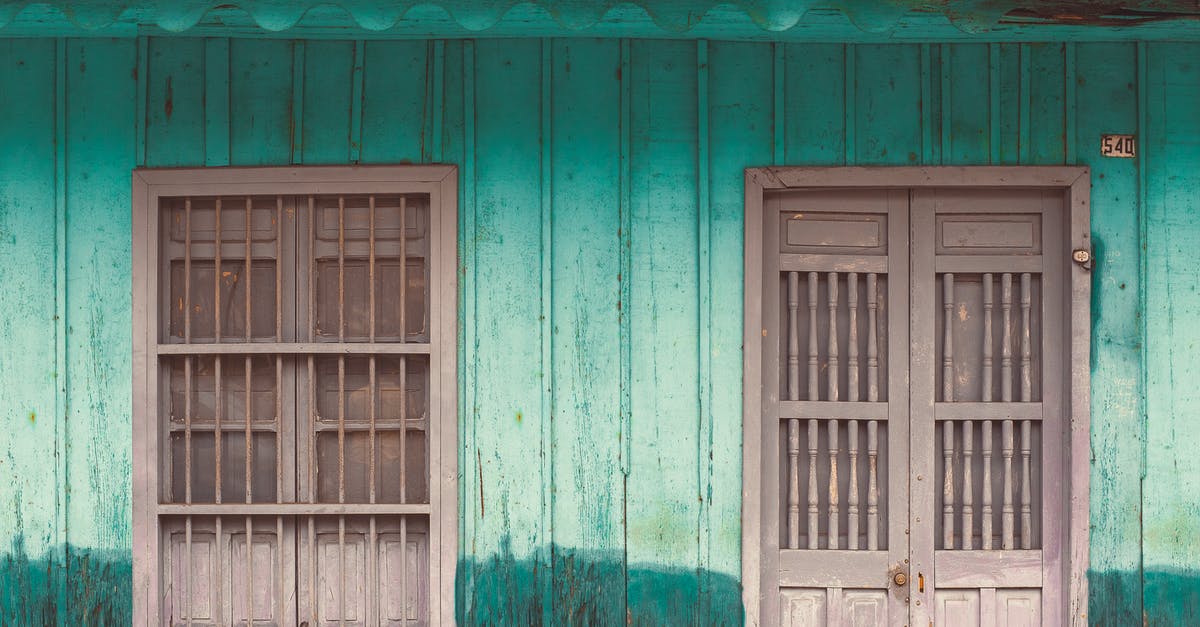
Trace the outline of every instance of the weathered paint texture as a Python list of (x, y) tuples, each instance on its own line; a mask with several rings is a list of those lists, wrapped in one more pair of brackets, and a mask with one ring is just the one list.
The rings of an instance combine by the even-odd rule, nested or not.
[[(0, 393), (0, 502), (18, 513), (0, 518), (0, 622), (77, 624), (77, 617), (128, 616), (130, 541), (130, 167), (147, 166), (442, 162), (460, 165), (460, 402), (461, 540), (456, 596), (466, 622), (735, 623), (741, 618), (740, 590), (742, 169), (757, 165), (1089, 164), (1093, 173), (1094, 285), (1090, 620), (1100, 625), (1175, 624), (1200, 614), (1196, 589), (1200, 570), (1200, 461), (1189, 444), (1197, 440), (1200, 263), (1193, 254), (1200, 173), (1200, 47), (1176, 43), (840, 45), (628, 40), (324, 41), (144, 37), (124, 40), (0, 39)], [(1101, 159), (1098, 136), (1116, 131), (1139, 134), (1141, 159)]]

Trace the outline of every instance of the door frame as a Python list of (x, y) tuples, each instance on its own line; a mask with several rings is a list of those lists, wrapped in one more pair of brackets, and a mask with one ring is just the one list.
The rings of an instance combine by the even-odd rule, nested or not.
[(1071, 339), (1064, 394), (1069, 427), (1064, 435), (1068, 446), (1061, 466), (1068, 479), (1060, 509), (1066, 513), (1063, 566), (1066, 613), (1072, 625), (1086, 626), (1090, 463), (1090, 298), (1091, 294), (1090, 171), (1087, 167), (1067, 166), (820, 167), (779, 167), (746, 168), (745, 173), (744, 237), (743, 419), (742, 589), (746, 625), (758, 626), (762, 621), (763, 594), (776, 592), (762, 589), (764, 561), (761, 554), (763, 522), (761, 484), (756, 480), (761, 474), (763, 424), (762, 419), (763, 287), (762, 264), (764, 194), (768, 191), (788, 189), (855, 188), (1047, 188), (1063, 190), (1070, 216), (1065, 227), (1069, 257), (1060, 261), (1067, 267), (1070, 302), (1065, 324)]

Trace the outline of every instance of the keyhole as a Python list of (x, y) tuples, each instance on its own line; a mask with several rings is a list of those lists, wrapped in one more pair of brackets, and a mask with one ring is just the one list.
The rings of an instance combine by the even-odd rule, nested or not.
[(923, 573), (918, 573), (918, 585), (920, 593), (924, 593), (924, 578)]

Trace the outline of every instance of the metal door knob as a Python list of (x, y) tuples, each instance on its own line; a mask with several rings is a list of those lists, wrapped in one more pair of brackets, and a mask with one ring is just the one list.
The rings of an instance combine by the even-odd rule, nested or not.
[(894, 584), (901, 587), (906, 585), (908, 580), (906, 574), (902, 572), (899, 572), (894, 575), (893, 580)]

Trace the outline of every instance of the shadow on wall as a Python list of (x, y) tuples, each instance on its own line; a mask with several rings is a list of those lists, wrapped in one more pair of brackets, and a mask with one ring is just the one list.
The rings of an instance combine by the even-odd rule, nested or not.
[(132, 621), (132, 561), (130, 552), (111, 550), (94, 550), (66, 545), (34, 560), (27, 554), (23, 537), (19, 536), (12, 542), (9, 553), (0, 558), (0, 625), (40, 626), (45, 625), (129, 625)]
[(641, 564), (626, 565), (622, 554), (614, 551), (581, 551), (555, 545), (541, 551), (538, 557), (518, 559), (511, 552), (509, 539), (504, 538), (500, 553), (483, 559), (460, 559), (456, 576), (456, 615), (460, 625), (742, 625), (743, 617), (740, 583), (736, 577), (701, 569), (689, 570), (676, 567)]

